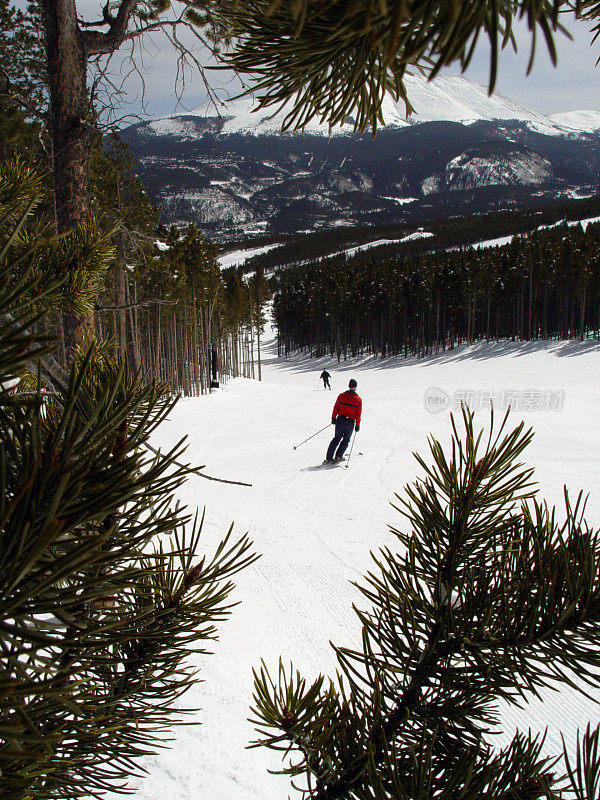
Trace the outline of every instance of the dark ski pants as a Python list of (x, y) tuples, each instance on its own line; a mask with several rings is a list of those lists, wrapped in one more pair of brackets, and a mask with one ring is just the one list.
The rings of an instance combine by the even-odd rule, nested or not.
[(324, 383), (324, 388), (326, 388), (331, 390), (331, 387), (329, 382), (329, 378), (325, 378), (323, 379)]
[(334, 437), (330, 443), (327, 451), (326, 458), (328, 460), (335, 458), (342, 458), (347, 448), (354, 430), (355, 421), (351, 419), (341, 416), (337, 416), (335, 424), (335, 433)]

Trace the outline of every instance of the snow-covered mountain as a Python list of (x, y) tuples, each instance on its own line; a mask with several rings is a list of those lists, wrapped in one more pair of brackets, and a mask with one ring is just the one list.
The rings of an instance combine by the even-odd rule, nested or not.
[(489, 97), (487, 88), (459, 76), (440, 76), (430, 83), (420, 76), (409, 76), (406, 80), (408, 94), (416, 113), (410, 117), (410, 122), (417, 123), (432, 121), (451, 121), (469, 123), (480, 120), (509, 119), (530, 123), (540, 130), (558, 133), (554, 125), (549, 125), (547, 118), (497, 93)]
[(303, 133), (281, 133), (287, 109), (260, 109), (247, 97), (224, 103), (219, 109), (209, 103), (191, 111), (132, 126), (122, 132), (140, 159), (142, 175), (153, 197), (161, 204), (164, 222), (196, 222), (205, 229), (223, 234), (294, 231), (339, 225), (388, 222), (434, 215), (468, 213), (598, 193), (600, 169), (600, 111), (581, 111), (545, 117), (498, 94), (488, 98), (487, 89), (461, 77), (443, 76), (430, 83), (420, 76), (407, 77), (408, 94), (416, 112), (406, 118), (404, 105), (387, 96), (383, 108), (384, 126), (373, 141), (370, 134), (355, 134), (352, 117), (333, 130), (317, 120), (309, 122)]
[[(482, 120), (517, 120), (528, 123), (539, 132), (562, 135), (573, 129), (590, 132), (600, 128), (600, 112), (592, 111), (571, 112), (545, 117), (499, 94), (489, 96), (486, 88), (459, 76), (441, 76), (430, 82), (418, 74), (405, 78), (408, 95), (415, 110), (407, 117), (404, 102), (397, 103), (387, 94), (382, 107), (383, 124), (388, 128), (401, 128), (411, 125), (434, 121), (449, 121), (467, 124)], [(278, 135), (282, 130), (289, 106), (279, 109), (275, 107), (259, 108), (253, 97), (248, 96), (219, 103), (208, 101), (184, 115), (174, 114), (149, 123), (148, 134), (193, 138), (196, 134), (196, 126), (190, 116), (203, 120), (223, 134)], [(355, 121), (349, 116), (343, 123), (333, 128), (316, 119), (309, 121), (304, 130), (305, 134), (330, 136), (353, 134)]]

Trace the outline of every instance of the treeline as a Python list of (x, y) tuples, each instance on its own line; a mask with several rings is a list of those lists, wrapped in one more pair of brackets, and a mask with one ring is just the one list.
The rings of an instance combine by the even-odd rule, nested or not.
[[(583, 199), (551, 204), (536, 208), (500, 211), (484, 214), (410, 222), (371, 226), (328, 229), (307, 234), (297, 234), (286, 237), (262, 236), (252, 240), (253, 247), (281, 242), (281, 246), (246, 261), (243, 270), (253, 271), (258, 263), (268, 271), (302, 261), (314, 260), (345, 249), (382, 239), (400, 239), (415, 231), (418, 227), (434, 235), (430, 237), (376, 248), (379, 259), (452, 247), (462, 247), (478, 241), (531, 232), (540, 226), (600, 216), (600, 196)], [(247, 241), (227, 244), (227, 250), (237, 249), (249, 245)]]
[(314, 356), (335, 355), (338, 359), (365, 354), (388, 356), (426, 355), (461, 344), (484, 339), (524, 340), (600, 337), (600, 224), (589, 224), (584, 232), (582, 225), (556, 227), (514, 239), (509, 245), (479, 249), (465, 249), (377, 260), (371, 256), (348, 259), (342, 257), (279, 271), (274, 310), (280, 356), (299, 349)]
[[(127, 146), (115, 133), (98, 140), (93, 151), (90, 168), (90, 216), (103, 257), (97, 256), (94, 281), (89, 280), (90, 266), (86, 258), (73, 258), (72, 279), (93, 298), (93, 310), (88, 312), (88, 333), (111, 341), (114, 353), (125, 353), (131, 371), (141, 370), (148, 378), (157, 378), (174, 392), (193, 395), (207, 391), (214, 380), (224, 381), (235, 376), (259, 377), (257, 344), (264, 321), (263, 308), (270, 294), (261, 268), (251, 276), (232, 271), (222, 276), (217, 259), (217, 247), (206, 239), (193, 224), (182, 230), (159, 225), (159, 209), (152, 204), (136, 171), (136, 163)], [(48, 171), (43, 151), (31, 147), (31, 152), (24, 152), (34, 137), (22, 119), (14, 135), (5, 137), (6, 158), (0, 157), (0, 168), (9, 171), (28, 162), (41, 175)], [(65, 309), (59, 305), (39, 325), (62, 342), (62, 364), (68, 361), (63, 335)], [(53, 225), (52, 194), (48, 186), (30, 235), (35, 236), (34, 225)], [(81, 246), (86, 253), (85, 239), (90, 235), (82, 232)]]
[(158, 239), (150, 241), (132, 264), (119, 262), (119, 250), (96, 309), (96, 329), (102, 338), (110, 337), (118, 350), (126, 353), (130, 364), (187, 396), (206, 392), (213, 382), (239, 376), (260, 378), (260, 337), (264, 321), (264, 307), (271, 294), (261, 268), (251, 276), (244, 276), (234, 269), (222, 274), (217, 261), (216, 247), (205, 239), (193, 224), (183, 230), (158, 228)]

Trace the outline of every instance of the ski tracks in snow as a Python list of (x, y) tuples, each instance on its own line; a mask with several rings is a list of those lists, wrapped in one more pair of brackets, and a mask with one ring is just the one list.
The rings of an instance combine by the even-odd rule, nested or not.
[[(523, 460), (535, 467), (541, 495), (561, 509), (563, 484), (591, 493), (587, 517), (591, 525), (600, 526), (600, 462), (600, 393), (596, 387), (600, 352), (562, 358), (542, 349), (518, 358), (504, 347), (496, 358), (484, 358), (455, 351), (443, 359), (391, 366), (384, 362), (364, 368), (315, 361), (313, 371), (306, 371), (306, 361), (264, 361), (264, 383), (235, 379), (210, 396), (183, 400), (155, 437), (163, 452), (187, 433), (190, 447), (183, 460), (206, 465), (207, 473), (229, 479), (250, 481), (253, 487), (230, 486), (191, 477), (179, 496), (192, 507), (207, 507), (203, 547), (210, 554), (233, 520), (238, 534), (248, 531), (262, 559), (237, 576), (232, 601), (242, 601), (220, 627), (213, 655), (201, 659), (203, 683), (184, 699), (183, 705), (201, 708), (198, 718), (204, 725), (175, 730), (173, 748), (146, 762), (150, 775), (141, 783), (141, 800), (206, 800), (278, 800), (289, 795), (289, 782), (266, 771), (281, 766), (278, 758), (264, 750), (245, 750), (254, 733), (247, 720), (252, 699), (252, 670), (263, 658), (273, 674), (280, 656), (311, 680), (320, 673), (332, 675), (337, 664), (329, 641), (341, 646), (360, 647), (360, 625), (351, 604), (367, 605), (355, 585), (372, 566), (370, 553), (383, 545), (395, 546), (387, 527), (407, 524), (389, 504), (422, 472), (411, 453), (416, 450), (429, 462), (427, 438), (430, 434), (447, 444), (450, 438), (449, 413), (428, 414), (423, 399), (428, 386), (441, 387), (449, 396), (463, 389), (565, 388), (567, 398), (562, 412), (511, 415), (515, 426), (523, 416), (537, 433)], [(503, 743), (517, 724), (542, 730), (549, 723), (548, 751), (559, 751), (561, 727), (572, 741), (575, 725), (597, 715), (586, 700), (571, 691), (560, 691), (530, 705), (525, 713), (503, 708)], [(328, 422), (336, 395), (346, 387), (349, 377), (357, 377), (365, 409), (349, 468), (312, 469), (323, 460), (334, 427), (329, 427), (296, 450), (292, 448)], [(313, 389), (324, 365), (332, 375), (332, 392)], [(489, 410), (477, 414), (480, 425), (489, 424)]]

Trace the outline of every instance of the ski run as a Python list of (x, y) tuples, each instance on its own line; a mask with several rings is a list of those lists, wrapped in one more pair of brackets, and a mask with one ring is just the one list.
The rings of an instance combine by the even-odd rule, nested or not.
[[(219, 639), (200, 663), (203, 682), (181, 700), (181, 706), (200, 709), (191, 717), (203, 724), (175, 729), (168, 748), (145, 762), (148, 775), (132, 782), (141, 800), (280, 800), (297, 796), (286, 777), (268, 773), (281, 765), (274, 752), (245, 748), (255, 735), (248, 720), (252, 691), (252, 670), (262, 659), (273, 669), (281, 657), (311, 679), (321, 672), (333, 675), (336, 663), (329, 643), (359, 647), (360, 627), (351, 605), (366, 606), (354, 585), (371, 566), (369, 552), (394, 542), (386, 526), (406, 524), (391, 504), (406, 484), (421, 474), (412, 453), (417, 451), (428, 459), (427, 437), (431, 434), (447, 443), (450, 437), (450, 410), (464, 400), (477, 410), (480, 425), (489, 424), (489, 401), (493, 400), (499, 416), (510, 402), (514, 425), (523, 418), (536, 432), (524, 460), (534, 468), (541, 495), (562, 512), (564, 483), (574, 497), (580, 489), (589, 494), (586, 517), (592, 527), (600, 526), (600, 346), (598, 342), (480, 344), (421, 360), (367, 360), (337, 363), (334, 359), (277, 358), (273, 339), (264, 346), (263, 382), (237, 378), (207, 396), (182, 400), (155, 436), (154, 445), (170, 449), (183, 435), (189, 438), (186, 460), (202, 466), (213, 476), (252, 483), (252, 487), (234, 486), (191, 477), (178, 497), (192, 508), (205, 508), (204, 549), (210, 553), (233, 522), (239, 535), (248, 530), (262, 558), (236, 578), (235, 607), (229, 620), (219, 625)], [(568, 689), (533, 700), (526, 710), (504, 709), (498, 744), (504, 744), (516, 726), (537, 731), (548, 726), (547, 751), (559, 753), (562, 735), (573, 742), (576, 729), (597, 718), (597, 705)], [(334, 426), (294, 450), (294, 446), (328, 423), (336, 396), (356, 377), (364, 413), (351, 461), (331, 470), (321, 466)], [(332, 374), (332, 391), (324, 390), (318, 378), (324, 367)]]

